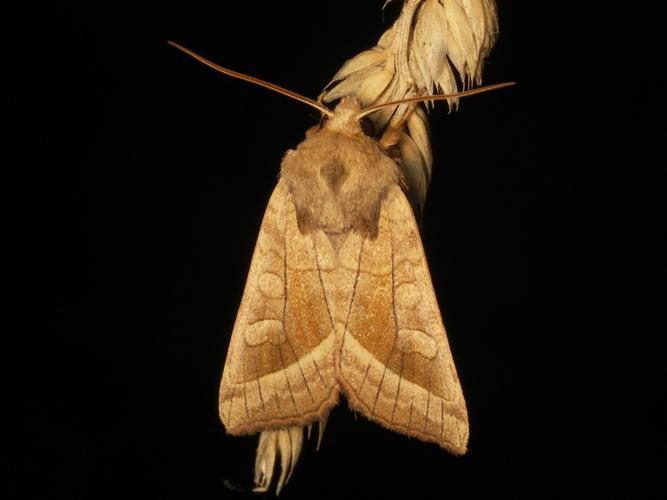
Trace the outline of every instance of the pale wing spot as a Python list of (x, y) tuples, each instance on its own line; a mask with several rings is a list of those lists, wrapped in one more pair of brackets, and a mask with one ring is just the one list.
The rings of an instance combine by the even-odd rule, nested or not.
[(277, 263), (281, 263), (284, 257), (282, 252), (282, 248), (274, 242), (267, 243), (263, 241), (258, 241), (256, 245), (258, 253), (264, 260), (266, 266), (275, 267)]
[(419, 261), (414, 262), (404, 259), (397, 263), (394, 268), (395, 278), (395, 282), (400, 284), (405, 283), (413, 283), (417, 281), (414, 267), (419, 264)]
[(384, 249), (378, 245), (372, 243), (371, 240), (366, 240), (369, 242), (367, 246), (369, 248), (363, 252), (359, 266), (362, 273), (380, 277), (390, 275), (392, 272), (392, 265), (391, 260), (383, 258), (387, 250)]
[(412, 283), (403, 283), (397, 287), (395, 292), (397, 305), (404, 308), (413, 309), (420, 303), (422, 298), (420, 289)]
[(401, 329), (398, 333), (397, 347), (402, 352), (408, 354), (417, 353), (428, 359), (434, 359), (437, 353), (437, 345), (436, 341), (424, 332), (419, 330)]
[(247, 326), (244, 334), (246, 342), (249, 346), (258, 346), (270, 341), (273, 345), (277, 346), (285, 342), (286, 338), (282, 322), (278, 320), (273, 320), (262, 320)]
[(259, 277), (258, 283), (258, 287), (261, 293), (268, 298), (281, 299), (284, 297), (284, 285), (282, 279), (274, 273), (266, 272)]

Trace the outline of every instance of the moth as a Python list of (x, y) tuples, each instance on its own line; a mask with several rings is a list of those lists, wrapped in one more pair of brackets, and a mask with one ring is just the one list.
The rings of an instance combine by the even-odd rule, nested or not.
[[(302, 428), (320, 422), (320, 436), (329, 413), (344, 396), (353, 410), (391, 430), (437, 444), (457, 456), (466, 453), (469, 430), (466, 405), (434, 291), (416, 220), (403, 188), (402, 175), (391, 151), (398, 137), (389, 130), (379, 140), (365, 132), (364, 118), (382, 107), (398, 105), (397, 101), (363, 109), (358, 99), (346, 96), (332, 110), (317, 102), (280, 87), (216, 65), (172, 41), (172, 45), (221, 72), (276, 90), (318, 109), (324, 115), (321, 123), (308, 130), (306, 139), (284, 155), (277, 184), (270, 199), (260, 229), (224, 367), (219, 396), (219, 414), (228, 433), (236, 436), (262, 433), (257, 456), (255, 481), (262, 492), (270, 484), (276, 447), (282, 450), (282, 469), (278, 492), (301, 451)], [(452, 95), (415, 97), (402, 102), (447, 99)], [(458, 93), (463, 96), (505, 86), (501, 84)]]

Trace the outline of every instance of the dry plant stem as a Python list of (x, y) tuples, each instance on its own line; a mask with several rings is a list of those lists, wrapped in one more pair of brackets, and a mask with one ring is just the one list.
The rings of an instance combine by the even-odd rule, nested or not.
[(276, 458), (280, 458), (281, 472), (276, 487), (276, 495), (279, 495), (283, 487), (290, 479), (302, 448), (303, 436), (303, 427), (292, 426), (285, 429), (261, 432), (256, 455), (255, 468), (255, 492), (267, 492), (272, 482)]
[(318, 423), (318, 438), (316, 448), (319, 451), (322, 441), (324, 433), (328, 420), (328, 415), (325, 415)]
[[(256, 454), (254, 479), (255, 483), (254, 492), (266, 492), (270, 488), (275, 467), (276, 458), (280, 459), (281, 472), (276, 487), (276, 495), (279, 495), (283, 487), (289, 482), (297, 463), (302, 449), (304, 428), (299, 426), (291, 426), (285, 429), (261, 432)], [(318, 422), (319, 426), (317, 448), (319, 450), (328, 418), (328, 416)], [(310, 438), (311, 425), (307, 425), (307, 437)]]
[[(409, 67), (409, 59), (410, 29), (414, 19), (415, 12), (422, 0), (406, 0), (396, 27), (397, 34), (392, 44), (394, 48), (394, 62), (398, 76), (398, 80), (404, 88), (400, 89), (397, 94), (403, 97), (414, 95), (415, 91), (415, 83)], [(403, 117), (407, 115), (416, 104), (406, 103), (399, 106), (394, 113), (390, 125), (395, 128), (401, 127), (402, 123)]]
[[(319, 97), (318, 102), (332, 102), (349, 95), (357, 96), (366, 108), (392, 102), (392, 106), (378, 107), (369, 115), (377, 131), (396, 129), (401, 132), (397, 148), (400, 154), (398, 163), (404, 176), (406, 193), (417, 216), (421, 214), (431, 176), (433, 161), (426, 114), (416, 111), (423, 108), (416, 102), (403, 100), (410, 97), (435, 95), (439, 93), (451, 94), (447, 100), (450, 110), (457, 108), (459, 96), (454, 95), (459, 89), (460, 83), (467, 90), (474, 83), (481, 84), (483, 64), (495, 41), (498, 27), (495, 0), (405, 0), (399, 18), (382, 36), (375, 46), (358, 54), (345, 62)], [(434, 104), (427, 99), (426, 106)]]

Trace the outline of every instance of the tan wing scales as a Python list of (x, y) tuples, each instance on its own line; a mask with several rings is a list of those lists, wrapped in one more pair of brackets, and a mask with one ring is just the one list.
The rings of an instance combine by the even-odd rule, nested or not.
[(382, 205), (378, 238), (364, 240), (359, 262), (359, 272), (342, 343), (339, 379), (350, 405), (371, 419), (393, 430), (436, 443), (456, 454), (465, 454), (468, 437), (468, 421), (465, 403), (431, 281), (417, 226), (411, 209), (402, 191), (397, 185), (391, 189)]
[(219, 406), (221, 418), (228, 432), (235, 435), (247, 434), (294, 425), (304, 425), (320, 420), (338, 401), (338, 387), (334, 373), (334, 335), (319, 273), (314, 241), (310, 236), (301, 234), (298, 228), (295, 209), (285, 183), (279, 182), (269, 202), (259, 234), (240, 308), (236, 320), (221, 382)]

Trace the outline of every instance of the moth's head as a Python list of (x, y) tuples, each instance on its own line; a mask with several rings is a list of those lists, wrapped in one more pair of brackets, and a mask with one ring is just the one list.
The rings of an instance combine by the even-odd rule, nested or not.
[(375, 133), (373, 122), (368, 116), (360, 116), (362, 109), (362, 105), (359, 99), (353, 96), (347, 96), (342, 98), (335, 108), (330, 116), (324, 115), (321, 126), (322, 129), (357, 134), (362, 133), (368, 136), (373, 137)]
[(352, 96), (347, 96), (342, 98), (338, 105), (335, 108), (332, 115), (325, 120), (324, 125), (328, 128), (336, 130), (337, 129), (345, 129), (359, 124), (357, 116), (361, 110), (361, 102), (356, 98)]

